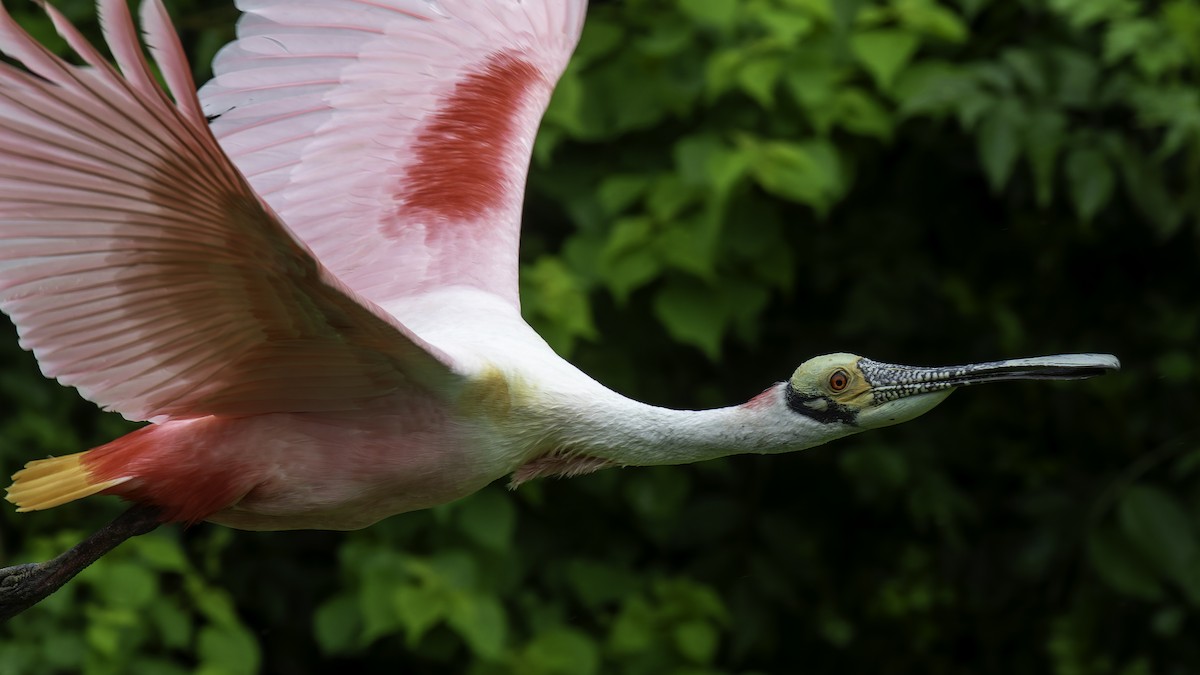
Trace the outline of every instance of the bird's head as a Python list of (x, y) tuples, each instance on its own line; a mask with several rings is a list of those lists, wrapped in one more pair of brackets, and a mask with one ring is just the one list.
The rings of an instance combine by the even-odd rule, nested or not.
[(957, 387), (1008, 380), (1067, 380), (1088, 378), (1119, 368), (1119, 361), (1110, 354), (1076, 354), (1014, 359), (954, 366), (924, 367), (889, 364), (846, 353), (835, 353), (810, 359), (797, 368), (785, 387), (786, 403), (791, 410), (821, 423), (849, 427), (851, 432), (883, 427), (911, 420), (930, 410), (943, 400)]

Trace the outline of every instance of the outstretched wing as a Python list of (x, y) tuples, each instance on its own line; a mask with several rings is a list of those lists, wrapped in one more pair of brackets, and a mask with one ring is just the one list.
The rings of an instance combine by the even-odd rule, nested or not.
[(142, 16), (152, 51), (174, 98), (174, 105), (154, 80), (137, 39), (125, 0), (100, 0), (107, 41), (122, 72), (118, 72), (52, 8), (46, 8), (61, 34), (87, 66), (72, 66), (48, 52), (17, 25), (0, 4), (0, 50), (26, 65), (32, 76), (0, 62), (0, 307), (14, 319), (24, 346), (34, 351), (45, 374), (79, 389), (84, 396), (133, 420), (344, 409), (406, 386), (438, 386), (453, 381), (447, 360), (371, 303), (360, 298), (324, 269), (263, 205), (215, 142), (199, 109), (186, 60), (159, 0), (146, 0)]
[(239, 0), (238, 40), (221, 50), (214, 63), (215, 78), (202, 88), (199, 96), (217, 138), (260, 195), (338, 278), (384, 308), (390, 300), (444, 286), (467, 285), (489, 291), (517, 306), (517, 251), (525, 178), (537, 127), (553, 89), (579, 37), (587, 0)]

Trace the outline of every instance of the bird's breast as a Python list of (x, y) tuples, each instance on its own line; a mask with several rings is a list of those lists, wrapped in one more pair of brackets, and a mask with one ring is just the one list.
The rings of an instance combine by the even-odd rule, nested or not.
[(245, 419), (243, 452), (255, 456), (255, 470), (261, 474), (255, 487), (233, 506), (213, 515), (209, 520), (235, 528), (257, 530), (308, 529), (348, 530), (361, 528), (395, 514), (421, 509), (467, 496), (499, 476), (473, 455), (479, 432), (460, 418), (450, 406), (434, 399), (395, 400), (387, 409), (338, 413), (274, 415)]

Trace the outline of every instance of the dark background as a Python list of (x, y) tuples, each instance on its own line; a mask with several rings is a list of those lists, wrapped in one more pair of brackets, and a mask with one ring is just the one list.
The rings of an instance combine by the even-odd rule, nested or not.
[[(593, 4), (583, 42), (547, 117), (531, 172), (523, 249), (523, 301), (527, 317), (564, 355), (622, 394), (665, 406), (708, 407), (745, 401), (813, 355), (846, 350), (887, 361), (928, 365), (1071, 351), (1115, 352), (1124, 370), (1088, 382), (1003, 384), (959, 392), (925, 418), (792, 455), (730, 458), (692, 466), (610, 471), (572, 480), (536, 482), (510, 493), (499, 483), (460, 503), (397, 517), (357, 533), (241, 533), (209, 525), (167, 528), (124, 545), (49, 600), (0, 629), (0, 673), (646, 673), (1029, 673), (1133, 675), (1200, 672), (1200, 490), (1197, 228), (1200, 211), (1200, 3), (1110, 0), (626, 0)], [(0, 473), (11, 474), (29, 459), (84, 450), (132, 427), (39, 376), (34, 360), (9, 337), (0, 342)], [(97, 498), (30, 515), (0, 509), (0, 560), (10, 563), (51, 557), (120, 511), (116, 500)], [(231, 37), (236, 13), (229, 4), (170, 2), (202, 82), (212, 53)], [(50, 45), (52, 30), (27, 2), (11, 2), (16, 17)], [(55, 4), (96, 35), (91, 8), (84, 0)]]

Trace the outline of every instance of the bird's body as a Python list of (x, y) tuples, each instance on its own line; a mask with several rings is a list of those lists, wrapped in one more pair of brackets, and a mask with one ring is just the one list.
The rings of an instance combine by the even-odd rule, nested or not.
[[(616, 394), (556, 355), (512, 309), (473, 289), (430, 294), (433, 305), (420, 315), (430, 322), (416, 332), (455, 360), (466, 375), (453, 391), (434, 392), (418, 387), (395, 392), (352, 410), (237, 416), (209, 416), (154, 424), (88, 453), (87, 463), (98, 482), (136, 476), (106, 490), (163, 508), (175, 521), (207, 520), (242, 529), (358, 529), (392, 515), (453, 501), (507, 475), (515, 483), (550, 475), (573, 476), (617, 465), (679, 464), (725, 455), (732, 451), (771, 452), (824, 442), (831, 437), (824, 425), (783, 414), (784, 385), (778, 384), (744, 405), (709, 411), (680, 411), (646, 405)], [(487, 319), (496, 332), (467, 331), (468, 324), (454, 319), (465, 308)]]
[[(525, 176), (540, 117), (580, 35), (586, 0), (256, 0), (244, 4), (238, 39), (215, 58), (215, 78), (196, 95), (188, 64), (159, 0), (146, 0), (141, 21), (170, 98), (151, 74), (124, 0), (99, 0), (101, 23), (117, 69), (50, 7), (46, 11), (84, 66), (72, 65), (43, 49), (0, 8), (0, 50), (24, 64), (32, 75), (0, 62), (0, 304), (45, 372), (103, 407), (152, 424), (88, 452), (32, 462), (15, 476), (8, 497), (24, 511), (46, 508), (96, 493), (121, 495), (168, 521), (211, 521), (243, 529), (360, 528), (385, 517), (458, 499), (507, 474), (517, 483), (547, 475), (575, 475), (614, 466), (686, 463), (730, 454), (788, 452), (918, 416), (960, 385), (1004, 379), (1074, 379), (1117, 367), (1110, 355), (1069, 355), (941, 368), (891, 366), (844, 353), (816, 358), (744, 405), (705, 411), (673, 411), (621, 397), (558, 356), (521, 317), (517, 292), (517, 253)], [(145, 531), (145, 518), (122, 537)]]

